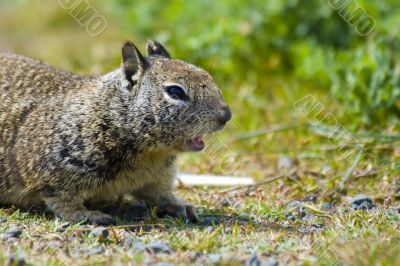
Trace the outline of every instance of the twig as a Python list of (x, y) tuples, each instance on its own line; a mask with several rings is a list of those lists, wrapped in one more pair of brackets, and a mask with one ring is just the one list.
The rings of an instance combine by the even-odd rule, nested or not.
[[(120, 229), (136, 227), (144, 227), (148, 226), (159, 227), (163, 227), (168, 226), (165, 224), (134, 224), (130, 225), (125, 225), (111, 226), (107, 226), (104, 228), (111, 229)], [(69, 229), (65, 229), (64, 232), (67, 231), (91, 231), (95, 229), (90, 227), (89, 228), (85, 228)]]
[(258, 137), (272, 133), (280, 132), (298, 128), (303, 127), (308, 125), (292, 125), (290, 126), (281, 126), (274, 128), (268, 128), (261, 130), (242, 135), (227, 141), (227, 143), (246, 140), (252, 138)]
[(225, 190), (218, 192), (224, 194), (232, 191), (238, 190), (243, 188), (256, 187), (271, 183), (272, 182), (289, 176), (287, 175), (277, 175), (279, 176), (275, 176), (264, 181), (261, 181), (254, 184), (246, 185), (239, 186), (235, 187)]
[(382, 173), (389, 174), (399, 169), (400, 169), (400, 165), (397, 165), (390, 169), (389, 170), (390, 166), (383, 167), (382, 169), (373, 171), (371, 170), (364, 173), (362, 173), (353, 177), (354, 179), (359, 178), (367, 177), (375, 175)]
[(396, 141), (400, 140), (400, 135), (392, 134), (393, 135), (380, 134), (378, 133), (374, 134), (362, 133), (358, 133), (360, 134), (355, 134), (356, 137), (365, 138), (382, 139), (392, 139)]
[(343, 179), (341, 186), (341, 190), (343, 190), (346, 184), (349, 180), (353, 172), (356, 168), (361, 159), (363, 154), (361, 153), (359, 153), (355, 160), (354, 160), (352, 164), (347, 170)]

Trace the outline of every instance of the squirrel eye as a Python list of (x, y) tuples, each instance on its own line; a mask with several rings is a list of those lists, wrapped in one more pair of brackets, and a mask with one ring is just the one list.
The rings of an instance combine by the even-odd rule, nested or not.
[(170, 97), (176, 100), (182, 100), (187, 101), (189, 98), (186, 94), (184, 90), (180, 87), (176, 85), (174, 85), (166, 87), (166, 91)]

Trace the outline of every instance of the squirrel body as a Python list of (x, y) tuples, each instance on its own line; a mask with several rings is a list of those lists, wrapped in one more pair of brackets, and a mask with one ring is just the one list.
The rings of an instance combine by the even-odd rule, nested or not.
[(149, 41), (147, 47), (148, 56), (144, 57), (132, 42), (127, 42), (122, 49), (122, 67), (102, 76), (82, 76), (59, 70), (44, 63), (17, 55), (0, 53), (0, 204), (11, 204), (27, 208), (43, 204), (56, 215), (66, 220), (76, 222), (85, 220), (90, 223), (101, 225), (114, 223), (114, 217), (98, 210), (89, 210), (85, 202), (116, 202), (126, 194), (151, 207), (157, 207), (159, 212), (196, 221), (196, 214), (191, 206), (173, 195), (173, 182), (176, 175), (176, 157), (180, 152), (201, 150), (204, 146), (202, 136), (221, 129), (230, 118), (231, 114), (211, 76), (200, 68), (179, 60), (171, 59), (166, 49), (159, 42)]

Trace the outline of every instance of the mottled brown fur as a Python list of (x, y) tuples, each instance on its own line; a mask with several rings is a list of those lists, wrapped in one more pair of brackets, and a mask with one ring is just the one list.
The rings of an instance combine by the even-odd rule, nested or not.
[[(203, 70), (182, 61), (170, 59), (168, 52), (158, 42), (149, 42), (147, 48), (148, 56), (144, 58), (132, 43), (127, 42), (122, 49), (122, 67), (103, 76), (81, 76), (62, 71), (40, 62), (22, 56), (0, 53), (0, 204), (12, 204), (23, 207), (31, 207), (43, 204), (57, 215), (67, 220), (76, 222), (83, 220), (97, 224), (113, 223), (113, 217), (99, 211), (89, 210), (85, 207), (84, 202), (112, 202), (125, 195), (129, 195), (170, 215), (197, 220), (192, 208), (173, 195), (172, 186), (176, 171), (176, 155), (180, 152), (187, 150), (187, 142), (192, 138), (221, 129), (230, 118), (230, 112), (211, 76)], [(165, 93), (165, 86), (171, 82), (182, 85), (186, 90), (190, 100), (186, 102), (172, 99)]]

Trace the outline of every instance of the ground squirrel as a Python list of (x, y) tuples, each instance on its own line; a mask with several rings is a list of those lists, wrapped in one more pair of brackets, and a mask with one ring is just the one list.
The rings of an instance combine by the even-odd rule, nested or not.
[(144, 57), (133, 43), (127, 41), (122, 48), (122, 66), (114, 71), (102, 76), (81, 76), (59, 70), (44, 63), (14, 54), (0, 53), (0, 204), (10, 204), (27, 208), (43, 205), (57, 216), (72, 222), (86, 221), (98, 225), (114, 223), (114, 216), (88, 207), (90, 202), (115, 202), (123, 196), (129, 195), (164, 214), (196, 221), (197, 217), (192, 207), (173, 195), (173, 181), (176, 174), (176, 154), (185, 151), (198, 151), (204, 148), (203, 135), (222, 129), (232, 115), (212, 77), (203, 69), (179, 60), (172, 59), (166, 49), (159, 42), (149, 41), (147, 45), (148, 56)]

